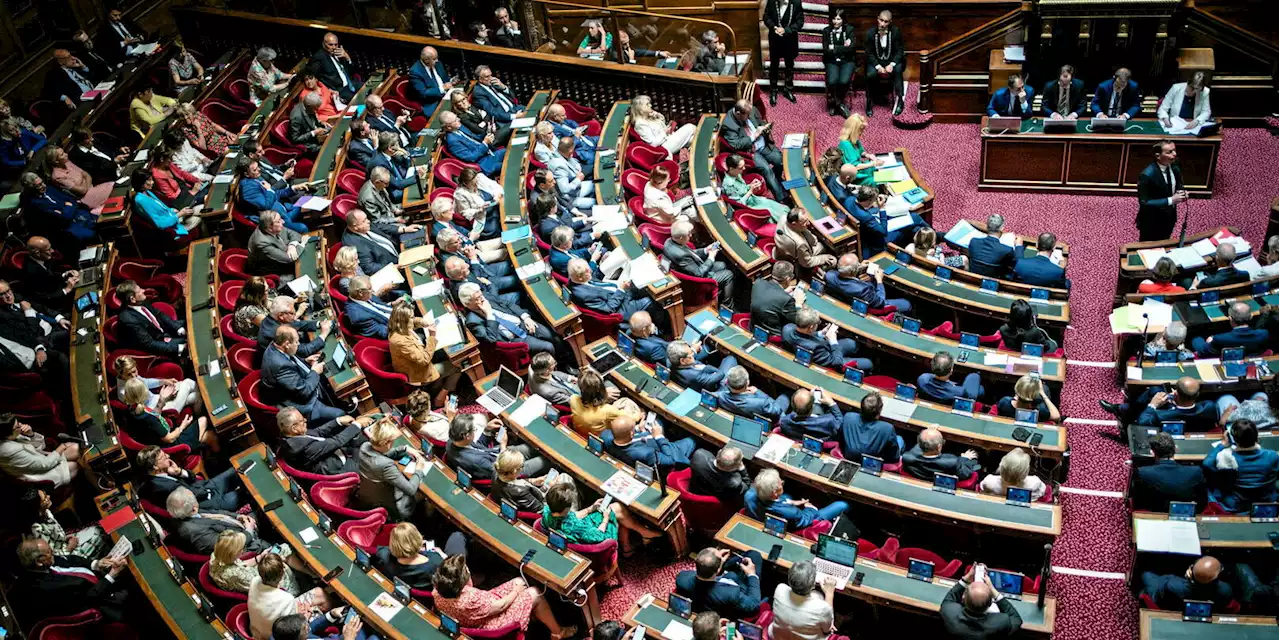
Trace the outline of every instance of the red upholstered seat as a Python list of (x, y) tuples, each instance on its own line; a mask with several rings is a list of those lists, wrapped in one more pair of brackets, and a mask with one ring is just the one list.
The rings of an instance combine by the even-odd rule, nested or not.
[(199, 110), (204, 115), (229, 131), (238, 131), (243, 128), (247, 121), (247, 114), (230, 104), (214, 98), (210, 98), (201, 105)]
[(97, 609), (90, 608), (73, 615), (48, 618), (37, 623), (31, 630), (29, 636), (33, 640), (87, 640), (104, 636), (102, 627), (115, 625), (102, 625), (102, 613)]
[[(593, 544), (581, 544), (571, 543), (567, 545), (569, 549), (586, 557), (591, 561), (591, 566), (598, 576), (597, 583), (605, 583), (618, 572), (618, 541), (614, 539), (609, 539), (602, 542)], [(533, 523), (535, 530), (545, 533), (541, 517)]]
[(447, 158), (441, 160), (437, 165), (434, 172), (435, 177), (442, 183), (451, 188), (457, 188), (457, 179), (459, 175), (464, 168), (470, 168), (480, 171), (479, 165), (464, 162), (454, 158)]
[(604, 337), (615, 336), (619, 327), (624, 321), (622, 314), (600, 314), (587, 308), (577, 307), (583, 319), (583, 325), (585, 340), (589, 343)]
[(349, 507), (353, 495), (359, 484), (358, 474), (354, 479), (348, 474), (337, 479), (317, 481), (309, 490), (312, 504), (338, 521), (365, 518), (375, 514), (386, 514), (385, 509), (362, 510)]
[(237, 377), (242, 377), (247, 375), (256, 369), (254, 362), (255, 358), (256, 346), (242, 343), (237, 343), (232, 345), (228, 351), (227, 355), (233, 371)]
[(352, 545), (362, 549), (371, 555), (376, 553), (378, 547), (388, 544), (391, 531), (395, 528), (395, 523), (388, 523), (385, 512), (381, 513), (374, 513), (366, 517), (356, 520), (348, 520), (338, 525), (337, 532), (340, 538)]
[(516, 621), (505, 626), (494, 629), (488, 629), (470, 628), (464, 627), (460, 629), (461, 633), (470, 638), (489, 640), (523, 640), (525, 636), (521, 621)]
[(713, 278), (706, 278), (688, 275), (672, 269), (669, 273), (681, 283), (683, 300), (686, 310), (692, 310), (714, 304), (718, 298), (718, 282)]
[(680, 471), (672, 472), (667, 475), (666, 480), (668, 486), (676, 489), (687, 521), (690, 527), (707, 532), (717, 531), (733, 516), (734, 508), (723, 504), (717, 498), (693, 493), (689, 489), (691, 469), (687, 468)]
[(240, 280), (228, 280), (221, 283), (217, 292), (217, 302), (220, 309), (224, 312), (234, 312), (236, 301), (244, 285), (244, 281)]
[(340, 193), (332, 201), (330, 209), (332, 213), (345, 223), (349, 211), (358, 207), (358, 201), (355, 194), (345, 193)]
[(314, 483), (323, 481), (330, 482), (337, 482), (344, 481), (348, 482), (353, 479), (358, 481), (359, 475), (353, 472), (333, 475), (318, 474), (309, 472), (293, 467), (281, 458), (276, 458), (280, 469), (290, 476), (298, 480), (306, 486), (310, 486)]
[(644, 238), (647, 239), (652, 249), (660, 253), (667, 240), (670, 238), (670, 228), (656, 225), (646, 224), (641, 224), (636, 228)]
[[(178, 444), (161, 449), (180, 466), (186, 469), (194, 469), (200, 461), (200, 456), (192, 454), (191, 446), (184, 444)], [(121, 445), (130, 455), (134, 456), (146, 446), (138, 442), (129, 435), (123, 428), (116, 432)]]
[(481, 351), (482, 359), (487, 370), (497, 371), (500, 366), (505, 366), (515, 372), (522, 372), (528, 367), (531, 360), (528, 345), (518, 342), (497, 342), (487, 347), (482, 347)]
[(622, 174), (621, 180), (625, 190), (632, 196), (639, 196), (643, 198), (644, 189), (649, 179), (648, 172), (635, 169), (625, 169)]
[(393, 404), (398, 404), (407, 398), (412, 390), (407, 376), (394, 371), (387, 342), (379, 340), (363, 339), (355, 344), (353, 351), (357, 363), (364, 372), (370, 387), (375, 397)]
[(667, 160), (668, 155), (665, 149), (652, 147), (648, 145), (628, 145), (626, 153), (626, 164), (645, 171), (650, 171), (659, 164)]
[(260, 371), (253, 371), (241, 378), (237, 385), (240, 396), (244, 401), (248, 411), (256, 424), (263, 425), (275, 425), (275, 417), (278, 412), (277, 407), (265, 404), (261, 401), (259, 392), (260, 386)]
[(581, 125), (585, 125), (589, 121), (594, 120), (597, 116), (597, 111), (590, 107), (579, 104), (571, 100), (560, 98), (555, 102), (563, 107), (568, 118), (577, 122)]
[(958, 573), (962, 565), (959, 559), (945, 560), (937, 554), (929, 550), (921, 548), (901, 548), (890, 561), (894, 565), (907, 568), (910, 560), (914, 559), (934, 563), (934, 577), (952, 578)]
[(336, 274), (330, 278), (328, 285), (328, 291), (331, 298), (343, 305), (347, 304), (348, 299), (341, 291), (338, 286), (338, 282), (343, 276), (340, 274)]
[(235, 631), (235, 633), (244, 638), (253, 638), (252, 634), (249, 628), (249, 619), (247, 606), (247, 602), (233, 606), (226, 615), (225, 620), (228, 627)]
[(221, 250), (218, 257), (218, 271), (222, 278), (229, 279), (247, 280), (250, 276), (247, 272), (247, 262), (248, 254), (247, 250), (231, 248)]
[(240, 335), (234, 331), (233, 324), (234, 314), (226, 314), (221, 317), (219, 324), (220, 330), (225, 342), (231, 343), (231, 342), (250, 345), (256, 347), (256, 340)]
[(778, 225), (772, 222), (772, 215), (769, 211), (747, 208), (736, 208), (733, 213), (733, 220), (746, 231), (753, 233), (758, 237), (774, 237)]
[(360, 190), (366, 180), (365, 172), (352, 168), (346, 168), (341, 171), (336, 181), (337, 189), (341, 192), (349, 193), (354, 196), (358, 196)]

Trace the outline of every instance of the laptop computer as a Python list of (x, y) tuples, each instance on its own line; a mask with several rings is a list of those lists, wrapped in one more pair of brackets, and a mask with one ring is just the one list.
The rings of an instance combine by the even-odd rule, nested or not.
[(522, 391), (525, 383), (520, 377), (505, 366), (501, 366), (496, 384), (478, 398), (477, 402), (493, 415), (499, 415), (514, 404)]
[(997, 116), (995, 117), (989, 117), (987, 129), (991, 132), (1007, 131), (1020, 132), (1022, 124), (1022, 119), (1018, 117), (1003, 117)]
[(742, 450), (744, 460), (752, 460), (761, 447), (764, 432), (766, 427), (765, 423), (741, 416), (734, 416), (730, 435), (732, 444)]
[(1092, 118), (1091, 123), (1091, 131), (1095, 133), (1103, 131), (1118, 132), (1123, 132), (1127, 126), (1128, 120), (1122, 117), (1105, 117), (1100, 115)]
[(1075, 133), (1077, 120), (1071, 119), (1051, 119), (1047, 118), (1043, 120), (1043, 129), (1045, 133)]
[(836, 590), (841, 590), (846, 586), (853, 573), (854, 565), (857, 558), (857, 543), (822, 534), (818, 540), (814, 564), (819, 574), (833, 578), (836, 582)]

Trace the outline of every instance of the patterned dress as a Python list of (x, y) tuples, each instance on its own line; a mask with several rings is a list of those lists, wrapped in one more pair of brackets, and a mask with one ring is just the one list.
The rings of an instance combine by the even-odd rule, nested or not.
[(579, 518), (575, 510), (570, 510), (566, 515), (557, 517), (552, 515), (548, 506), (543, 506), (542, 517), (543, 526), (549, 529), (555, 529), (563, 533), (569, 543), (578, 544), (595, 544), (610, 540), (616, 540), (618, 536), (617, 522), (612, 513), (608, 514), (610, 518), (609, 525), (603, 530), (598, 529), (605, 514), (593, 510), (584, 518)]
[[(530, 619), (530, 614), (537, 596), (530, 592), (526, 587), (522, 587), (516, 578), (490, 590), (481, 590), (470, 584), (466, 585), (457, 598), (445, 598), (437, 591), (432, 591), (437, 610), (457, 620), (461, 627), (477, 629), (498, 629), (514, 624), (519, 624), (522, 630), (527, 629)], [(487, 614), (494, 603), (504, 598), (518, 588), (521, 592), (505, 610), (493, 616)]]
[(225, 155), (229, 144), (234, 140), (231, 135), (219, 132), (213, 122), (205, 115), (197, 111), (194, 115), (194, 121), (186, 123), (182, 127), (183, 132), (189, 143), (197, 149), (215, 157)]
[(286, 74), (273, 65), (268, 69), (264, 68), (261, 62), (255, 58), (250, 65), (247, 75), (247, 80), (251, 89), (251, 99), (255, 106), (260, 106), (262, 102), (274, 89), (275, 85), (284, 80)]
[[(50, 511), (45, 510), (43, 520), (34, 522), (31, 529), (32, 536), (48, 543), (54, 555), (72, 555), (91, 560), (99, 559), (106, 550), (109, 541), (102, 530), (96, 525), (91, 525), (68, 534)], [(77, 545), (72, 549), (68, 544), (68, 540), (73, 534), (77, 539)]]

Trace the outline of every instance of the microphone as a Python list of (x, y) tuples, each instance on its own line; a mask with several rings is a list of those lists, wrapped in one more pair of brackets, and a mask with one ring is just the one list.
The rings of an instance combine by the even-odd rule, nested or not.
[(1144, 312), (1142, 316), (1144, 320), (1144, 327), (1141, 338), (1141, 347), (1137, 355), (1136, 364), (1138, 368), (1142, 367), (1145, 355), (1145, 350), (1147, 339), (1147, 333), (1149, 329), (1150, 319), (1148, 313)]
[(1046, 592), (1048, 591), (1051, 573), (1050, 558), (1053, 545), (1047, 542), (1044, 546), (1044, 555), (1041, 573), (1042, 578), (1039, 592), (1037, 596), (1037, 607), (1042, 610), (1045, 605)]
[(70, 442), (75, 443), (87, 448), (90, 447), (90, 443), (85, 438), (72, 435), (68, 433), (58, 433), (54, 437), (63, 442)]

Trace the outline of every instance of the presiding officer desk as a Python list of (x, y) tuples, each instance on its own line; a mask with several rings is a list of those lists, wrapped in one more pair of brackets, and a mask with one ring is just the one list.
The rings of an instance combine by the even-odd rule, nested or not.
[(86, 425), (80, 435), (90, 444), (83, 454), (84, 460), (98, 470), (127, 468), (128, 463), (120, 446), (113, 414), (108, 403), (109, 389), (106, 378), (107, 354), (103, 329), (106, 318), (106, 300), (112, 289), (111, 277), (118, 255), (113, 243), (96, 246), (106, 258), (101, 264), (102, 278), (94, 283), (81, 282), (71, 295), (76, 300), (93, 292), (99, 296), (98, 304), (88, 306), (82, 311), (73, 303), (69, 317), (72, 332), (69, 350), (69, 373), (71, 381), (71, 400), (75, 425)]
[(321, 523), (322, 515), (304, 498), (294, 503), (289, 494), (290, 484), (294, 482), (280, 469), (269, 469), (266, 458), (266, 445), (260, 443), (232, 457), (232, 463), (236, 468), (250, 464), (239, 476), (258, 509), (275, 500), (281, 500), (283, 505), (266, 513), (271, 525), (314, 574), (323, 576), (338, 567), (343, 571), (327, 584), (363, 618), (366, 628), (373, 628), (379, 636), (399, 640), (448, 640), (449, 636), (440, 630), (438, 617), (419, 602), (413, 601), (386, 620), (369, 605), (379, 596), (393, 592), (393, 582), (376, 571), (363, 572), (355, 564), (355, 550), (336, 533), (336, 525), (331, 524), (335, 532), (327, 532)]
[[(711, 201), (701, 204), (696, 203), (699, 190), (716, 189), (714, 161), (717, 154), (721, 116), (704, 113), (698, 122), (690, 150), (688, 172), (690, 186), (695, 196), (695, 207), (704, 226), (723, 249), (723, 253), (739, 272), (751, 280), (761, 277), (771, 268), (769, 256), (748, 241), (747, 234), (732, 221), (731, 214), (722, 198), (717, 196)], [(662, 252), (662, 247), (655, 247), (655, 251)]]
[[(1197, 515), (1196, 526), (1199, 533), (1201, 547), (1208, 549), (1271, 549), (1272, 545), (1269, 536), (1280, 530), (1280, 525), (1274, 522), (1252, 522), (1248, 515), (1223, 515), (1219, 516)], [(1138, 539), (1136, 528), (1138, 520), (1155, 521), (1168, 521), (1168, 513), (1133, 511), (1134, 529), (1133, 541), (1137, 545)]]
[(203, 405), (207, 408), (208, 417), (224, 442), (230, 440), (232, 446), (240, 447), (255, 442), (254, 425), (250, 424), (244, 401), (239, 395), (227, 357), (227, 350), (220, 332), (220, 313), (216, 300), (216, 292), (220, 285), (220, 275), (216, 267), (221, 245), (217, 238), (203, 238), (190, 244), (188, 248), (186, 313), (185, 321), (189, 336), (188, 347)]
[(1211, 624), (1183, 621), (1181, 612), (1143, 609), (1140, 613), (1140, 623), (1139, 636), (1140, 640), (1274, 640), (1277, 636), (1277, 617), (1247, 616), (1215, 614)]
[[(1185, 187), (1192, 195), (1207, 197), (1212, 194), (1216, 165), (1223, 137), (1221, 133), (1204, 137), (1166, 135), (1156, 120), (1135, 119), (1128, 121), (1125, 133), (1092, 133), (1090, 118), (1077, 119), (1075, 133), (1044, 133), (1042, 117), (1023, 120), (1019, 131), (988, 131), (989, 118), (983, 116), (982, 122), (979, 190), (1005, 190), (1135, 196), (1139, 173), (1154, 161), (1153, 144), (1163, 139), (1172, 139), (1177, 143), (1178, 161)], [(1127, 226), (1129, 212), (1119, 212)], [(1132, 212), (1136, 214), (1138, 204), (1134, 200)]]
[[(849, 485), (837, 484), (819, 473), (823, 467), (836, 461), (829, 456), (807, 460), (797, 447), (788, 454), (776, 462), (754, 458), (760, 465), (773, 467), (789, 479), (805, 483), (832, 497), (846, 498), (909, 515), (952, 525), (1022, 537), (1053, 538), (1061, 531), (1061, 510), (1059, 505), (1038, 503), (1025, 507), (1007, 505), (1003, 498), (962, 490), (953, 495), (933, 491), (932, 484), (894, 473), (887, 473), (877, 476), (859, 473)], [(717, 448), (730, 443), (733, 415), (722, 409), (712, 410), (701, 404), (684, 415), (672, 411), (669, 405), (679, 394), (679, 387), (671, 383), (662, 383), (650, 367), (634, 359), (609, 373), (609, 379), (646, 409), (653, 411), (670, 424), (675, 425)], [(590, 354), (599, 355), (614, 347), (613, 339), (603, 339), (587, 347)], [(832, 380), (831, 384), (816, 385), (830, 391), (846, 404), (849, 394)], [(959, 429), (939, 425), (949, 438), (956, 439)], [(1055, 432), (1046, 432), (1046, 439), (1060, 436)], [(861, 388), (851, 387), (861, 395), (866, 395)], [(941, 414), (941, 409), (933, 408), (927, 411)], [(730, 332), (727, 328), (716, 339)], [(958, 419), (963, 416), (948, 414)]]

